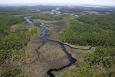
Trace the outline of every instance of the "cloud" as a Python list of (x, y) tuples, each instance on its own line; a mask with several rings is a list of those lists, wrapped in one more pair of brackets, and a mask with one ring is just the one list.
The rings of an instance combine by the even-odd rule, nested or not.
[(0, 4), (31, 4), (29, 3), (38, 4), (49, 4), (47, 3), (52, 4), (69, 4), (73, 5), (80, 4), (86, 4), (99, 5), (108, 5), (115, 6), (115, 0), (0, 0)]

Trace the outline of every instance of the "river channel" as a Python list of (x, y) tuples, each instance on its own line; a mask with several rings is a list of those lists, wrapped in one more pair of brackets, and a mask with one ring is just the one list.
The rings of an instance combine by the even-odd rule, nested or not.
[[(62, 43), (62, 42), (54, 40), (48, 38), (48, 35), (47, 34), (48, 34), (48, 28), (47, 25), (44, 23), (43, 22), (39, 22), (39, 25), (36, 26), (42, 30), (39, 36), (40, 36), (40, 39), (43, 44), (45, 44), (45, 42), (55, 42), (56, 43), (59, 44), (61, 49), (64, 51), (65, 54), (67, 57), (70, 63), (62, 67), (57, 69), (57, 68), (52, 68), (52, 69), (50, 69), (47, 71), (47, 73), (49, 75), (49, 77), (55, 77), (55, 72), (59, 71), (65, 68), (70, 67), (72, 65), (77, 63), (77, 60), (75, 58), (72, 57), (72, 55), (69, 53), (69, 51), (66, 49), (66, 47), (64, 46), (66, 44)], [(30, 20), (30, 18), (26, 17), (26, 20), (27, 22), (32, 20)], [(27, 20), (29, 20), (27, 21)]]

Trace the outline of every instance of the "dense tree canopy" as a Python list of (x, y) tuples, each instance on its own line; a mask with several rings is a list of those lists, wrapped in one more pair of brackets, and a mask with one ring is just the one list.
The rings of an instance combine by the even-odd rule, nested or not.
[[(11, 65), (12, 63), (10, 61), (14, 55), (12, 54), (17, 53), (21, 50), (21, 49), (25, 47), (30, 39), (30, 38), (32, 35), (32, 34), (36, 32), (36, 29), (34, 27), (30, 26), (29, 26), (22, 24), (23, 20), (23, 17), (19, 16), (15, 16), (11, 15), (12, 16), (7, 15), (9, 16), (5, 15), (7, 16), (3, 15), (4, 16), (0, 15), (0, 20), (1, 18), (0, 23), (0, 67), (5, 64), (8, 65), (6, 64), (10, 64)], [(16, 67), (11, 67), (13, 68), (6, 67), (8, 68), (2, 68), (4, 69), (2, 72), (0, 68), (1, 73), (0, 71), (0, 73), (1, 77), (23, 77), (19, 74), (21, 73), (21, 69)], [(12, 28), (13, 26), (15, 30), (13, 31), (12, 32)], [(6, 59), (9, 62), (7, 63), (6, 63)], [(20, 24), (20, 25), (17, 24), (21, 23)]]
[[(111, 16), (106, 15), (108, 16), (82, 16), (75, 20), (72, 20), (69, 27), (67, 27), (64, 31), (63, 29), (63, 33), (62, 31), (59, 38), (62, 40), (62, 41), (74, 44), (85, 45), (89, 45), (96, 46), (100, 45), (101, 46), (114, 46), (115, 44), (115, 24), (114, 26), (115, 22), (114, 22), (115, 20), (114, 15), (109, 15)], [(79, 20), (81, 21), (78, 21)]]

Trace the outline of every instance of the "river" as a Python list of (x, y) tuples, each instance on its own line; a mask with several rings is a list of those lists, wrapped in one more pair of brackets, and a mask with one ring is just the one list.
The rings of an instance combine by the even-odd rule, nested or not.
[[(43, 44), (45, 44), (45, 42), (49, 41), (50, 42), (54, 42), (60, 45), (60, 48), (63, 50), (67, 57), (70, 63), (62, 67), (57, 69), (55, 68), (49, 69), (47, 73), (49, 76), (50, 77), (55, 77), (55, 72), (58, 71), (59, 71), (72, 65), (77, 63), (77, 60), (74, 58), (72, 56), (69, 52), (64, 45), (66, 45), (64, 43), (54, 40), (48, 38), (47, 34), (48, 32), (48, 28), (45, 23), (42, 22), (38, 22), (40, 23), (40, 25), (36, 27), (43, 29), (42, 30), (40, 34), (40, 39)], [(27, 16), (26, 18), (28, 18)]]

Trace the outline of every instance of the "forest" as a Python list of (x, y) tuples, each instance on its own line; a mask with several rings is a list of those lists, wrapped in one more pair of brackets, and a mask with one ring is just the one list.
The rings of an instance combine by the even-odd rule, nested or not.
[[(30, 39), (30, 38), (32, 35), (32, 34), (36, 32), (36, 29), (30, 26), (25, 26), (23, 23), (24, 19), (23, 21), (23, 16), (15, 16), (7, 14), (8, 15), (4, 14), (1, 14), (1, 11), (0, 14), (0, 77), (22, 77), (22, 75), (20, 75), (21, 71), (19, 67), (17, 66), (15, 67), (12, 62), (12, 61), (14, 57), (15, 55), (15, 58), (19, 58), (19, 57), (20, 56), (16, 57), (17, 53), (19, 56), (19, 52), (19, 51), (25, 47)], [(14, 27), (16, 24), (15, 30), (12, 29), (13, 25)], [(16, 14), (15, 12), (11, 11), (11, 12)], [(25, 51), (23, 49), (22, 52), (20, 52), (21, 53)], [(6, 68), (6, 65), (10, 65), (8, 66)], [(17, 59), (14, 59), (14, 61), (15, 60)], [(14, 66), (12, 67), (9, 66)], [(4, 12), (3, 10), (2, 12)]]
[[(92, 16), (82, 16), (74, 20), (71, 20), (70, 25), (71, 26), (69, 26), (61, 32), (60, 37), (61, 40), (65, 42), (67, 42), (73, 44), (85, 45), (100, 46), (114, 46), (115, 44), (115, 39), (114, 41), (115, 35), (115, 26), (114, 26), (115, 24), (114, 19), (115, 21), (115, 17), (114, 17), (115, 15), (107, 15), (103, 16), (104, 15), (100, 16), (94, 16), (90, 15)], [(70, 36), (71, 34), (71, 38)]]
[[(69, 26), (68, 26), (59, 33), (59, 38), (61, 41), (75, 45), (86, 46), (90, 46), (95, 47), (95, 50), (90, 52), (85, 55), (84, 63), (86, 63), (85, 66), (81, 65), (79, 66), (81, 66), (79, 70), (77, 69), (69, 73), (74, 77), (84, 77), (84, 75), (87, 77), (114, 77), (115, 75), (115, 69), (114, 71), (115, 65), (115, 14), (113, 13), (114, 14), (106, 15), (89, 15), (79, 16), (78, 18), (74, 18), (76, 19), (70, 21)], [(97, 68), (98, 69), (100, 68), (104, 68), (106, 72), (100, 70), (96, 72)], [(79, 73), (71, 73), (75, 71)], [(91, 73), (87, 74), (86, 74), (86, 71)], [(66, 70), (65, 75), (68, 73)], [(81, 75), (82, 73), (83, 75)], [(63, 76), (65, 77), (67, 76)], [(69, 77), (68, 75), (67, 77)], [(87, 70), (88, 69), (90, 70)]]

